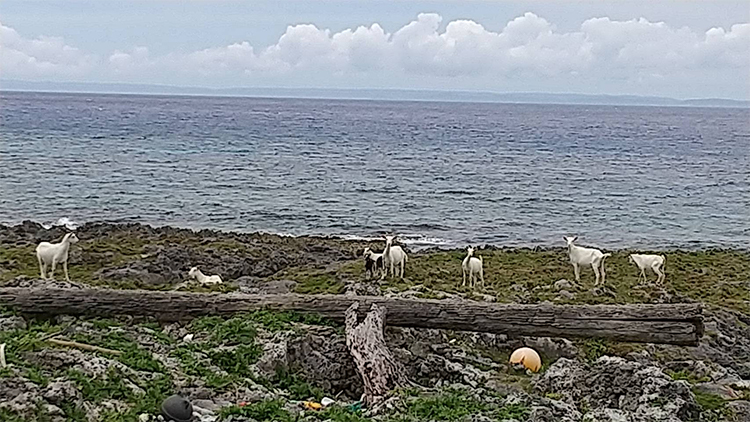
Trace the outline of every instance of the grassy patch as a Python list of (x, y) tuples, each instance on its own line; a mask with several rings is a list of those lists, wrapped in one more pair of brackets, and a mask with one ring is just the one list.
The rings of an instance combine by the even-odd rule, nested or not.
[(163, 331), (163, 327), (157, 322), (146, 322), (140, 324), (141, 327), (147, 330), (150, 335), (158, 342), (164, 345), (171, 345), (175, 343), (175, 339), (168, 334)]
[(494, 412), (494, 417), (498, 420), (510, 419), (523, 420), (527, 420), (530, 410), (526, 405), (520, 404), (511, 404), (505, 406)]
[(219, 420), (224, 420), (230, 416), (240, 416), (250, 418), (259, 421), (294, 422), (297, 418), (285, 409), (282, 401), (278, 400), (266, 400), (241, 407), (239, 406), (232, 406), (222, 409), (220, 413)]
[(211, 342), (218, 344), (234, 345), (239, 344), (252, 344), (256, 338), (257, 332), (253, 321), (245, 316), (238, 316), (227, 319), (217, 316), (206, 316), (194, 320), (191, 324), (191, 328), (198, 331), (211, 332)]
[(365, 422), (372, 420), (363, 416), (362, 416), (360, 412), (352, 412), (341, 407), (335, 406), (313, 414), (318, 420), (337, 422)]
[(589, 362), (593, 362), (603, 356), (607, 354), (609, 349), (607, 340), (602, 339), (595, 338), (597, 339), (588, 339), (582, 342), (582, 350), (585, 357)]
[(164, 369), (160, 362), (155, 359), (150, 351), (144, 349), (127, 336), (123, 331), (112, 331), (101, 334), (93, 335), (78, 334), (73, 337), (77, 341), (124, 352), (114, 358), (133, 369), (141, 371), (158, 372), (163, 372)]
[[(103, 416), (102, 420), (115, 422), (136, 420), (138, 414), (145, 412), (153, 413), (158, 412), (160, 406), (164, 399), (173, 393), (174, 387), (171, 377), (161, 374), (156, 375), (153, 379), (146, 381), (135, 379), (129, 379), (120, 371), (115, 368), (109, 368), (103, 377), (93, 378), (71, 368), (67, 373), (67, 378), (72, 380), (81, 392), (84, 400), (96, 403), (109, 399), (115, 399), (123, 401), (131, 405), (131, 407), (122, 411), (109, 412)], [(126, 381), (138, 386), (143, 392), (131, 388)]]
[[(695, 300), (746, 312), (750, 311), (750, 291), (747, 287), (747, 281), (750, 277), (750, 253), (739, 251), (710, 250), (701, 252), (674, 251), (666, 252), (667, 260), (666, 269), (667, 277), (664, 287), (668, 293), (682, 295)], [(485, 293), (494, 296), (501, 302), (521, 302), (536, 303), (543, 301), (559, 299), (551, 284), (560, 279), (572, 279), (574, 275), (563, 248), (537, 252), (527, 249), (501, 250), (481, 250), (476, 252), (484, 258)], [(606, 262), (607, 286), (613, 290), (614, 296), (593, 294), (594, 275), (589, 268), (583, 268), (581, 278), (582, 290), (572, 290), (577, 296), (572, 300), (562, 300), (561, 303), (582, 303), (595, 304), (618, 303), (650, 303), (658, 296), (658, 288), (654, 286), (640, 286), (637, 268), (627, 260), (629, 251), (616, 251)], [(461, 286), (461, 262), (465, 255), (464, 251), (440, 251), (427, 254), (413, 254), (407, 266), (405, 280), (387, 279), (383, 288), (394, 288), (400, 291), (406, 290), (415, 285), (423, 285), (429, 289), (455, 293), (471, 294), (471, 290)], [(353, 261), (344, 265), (333, 273), (322, 273), (330, 279), (364, 279), (361, 261)]]
[(705, 410), (719, 410), (724, 408), (726, 404), (726, 400), (714, 394), (704, 392), (693, 389), (693, 394), (695, 395), (697, 403)]
[(484, 403), (459, 391), (452, 390), (448, 390), (440, 394), (433, 396), (421, 397), (408, 403), (406, 408), (402, 415), (399, 415), (402, 420), (409, 420), (448, 421), (456, 421), (461, 420), (469, 416), (482, 413), (487, 411), (487, 405)]
[(732, 410), (726, 406), (727, 402), (728, 401), (714, 394), (700, 391), (693, 389), (693, 393), (697, 402), (702, 407), (702, 420), (714, 422), (732, 420), (733, 416), (734, 416)]
[(696, 384), (702, 382), (706, 382), (711, 381), (710, 377), (706, 376), (702, 377), (696, 377), (693, 373), (686, 370), (674, 371), (667, 370), (663, 372), (668, 374), (672, 379), (677, 380), (683, 380), (687, 381), (691, 384)]
[(295, 293), (308, 294), (340, 294), (344, 292), (345, 283), (339, 279), (335, 273), (314, 271), (310, 272), (304, 270), (297, 272), (285, 272), (284, 277), (295, 281), (297, 284), (294, 289)]
[(311, 399), (319, 401), (324, 397), (325, 392), (321, 389), (313, 386), (306, 381), (299, 375), (284, 368), (277, 368), (275, 375), (271, 381), (275, 387), (288, 391), (294, 399), (306, 400)]
[(30, 366), (23, 357), (26, 352), (42, 350), (44, 343), (40, 340), (45, 334), (60, 331), (62, 327), (48, 321), (38, 320), (28, 320), (28, 328), (0, 332), (0, 343), (6, 343), (6, 358), (7, 362), (24, 367)]
[(230, 374), (245, 376), (249, 376), (249, 368), (251, 364), (255, 363), (262, 354), (262, 348), (254, 343), (253, 345), (239, 345), (232, 349), (221, 349), (209, 351), (209, 356), (213, 364)]

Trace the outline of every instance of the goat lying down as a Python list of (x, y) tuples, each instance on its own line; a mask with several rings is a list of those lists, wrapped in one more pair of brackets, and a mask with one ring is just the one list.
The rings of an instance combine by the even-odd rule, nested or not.
[(202, 273), (197, 267), (192, 267), (188, 274), (189, 278), (195, 279), (203, 285), (208, 285), (221, 284), (224, 282), (219, 275), (215, 275), (207, 276)]
[(606, 274), (604, 268), (604, 262), (605, 258), (611, 256), (611, 253), (603, 253), (597, 249), (578, 246), (573, 243), (579, 238), (577, 236), (573, 237), (563, 237), (567, 244), (570, 261), (574, 269), (576, 281), (580, 281), (580, 265), (591, 265), (596, 277), (595, 285), (599, 285), (601, 275), (601, 283), (604, 284)]
[(629, 254), (629, 261), (636, 264), (640, 271), (639, 277), (639, 281), (643, 278), (644, 282), (648, 280), (644, 271), (649, 267), (657, 276), (656, 284), (660, 283), (664, 281), (665, 277), (664, 269), (663, 268), (666, 262), (666, 258), (664, 255), (642, 254)]
[(365, 272), (368, 279), (374, 277), (376, 272), (381, 273), (384, 269), (383, 253), (379, 254), (373, 252), (368, 246), (364, 251), (363, 256), (365, 260)]

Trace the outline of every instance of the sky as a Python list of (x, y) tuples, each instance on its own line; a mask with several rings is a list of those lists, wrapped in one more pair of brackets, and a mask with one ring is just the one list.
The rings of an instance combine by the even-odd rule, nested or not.
[(695, 98), (750, 99), (750, 1), (691, 0), (667, 1), (584, 1), (457, 1), (352, 0), (342, 1), (222, 1), (218, 0), (86, 1), (3, 0), (0, 4), (0, 89), (2, 79), (62, 82), (110, 82), (205, 87), (378, 88), (667, 96), (680, 99)]

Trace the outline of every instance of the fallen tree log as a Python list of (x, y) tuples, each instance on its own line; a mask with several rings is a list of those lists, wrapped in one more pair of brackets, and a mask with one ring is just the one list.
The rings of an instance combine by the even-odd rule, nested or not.
[(262, 295), (97, 289), (56, 289), (0, 288), (0, 304), (28, 314), (59, 314), (105, 316), (121, 315), (150, 316), (162, 321), (181, 321), (204, 315), (224, 315), (255, 310), (295, 311), (316, 314), (343, 323), (346, 309), (354, 303), (359, 303), (359, 318), (374, 304), (385, 307), (388, 315), (388, 325), (398, 326), (498, 333), (514, 336), (561, 337), (596, 337), (619, 341), (691, 345), (696, 345), (703, 333), (702, 304), (672, 304), (598, 305), (501, 304), (484, 302), (420, 299), (397, 299), (374, 296), (314, 295), (287, 294)]

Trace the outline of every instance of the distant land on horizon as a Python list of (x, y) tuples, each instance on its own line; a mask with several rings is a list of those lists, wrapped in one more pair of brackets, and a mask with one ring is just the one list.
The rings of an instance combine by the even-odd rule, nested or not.
[(283, 98), (362, 100), (463, 102), (542, 104), (615, 105), (646, 106), (680, 106), (750, 108), (750, 100), (742, 100), (711, 98), (682, 100), (673, 98), (652, 96), (529, 92), (503, 93), (472, 91), (451, 91), (396, 89), (350, 89), (328, 88), (212, 88), (141, 84), (70, 82), (37, 82), (13, 80), (0, 80), (0, 91), (17, 91), (106, 94), (176, 95)]

